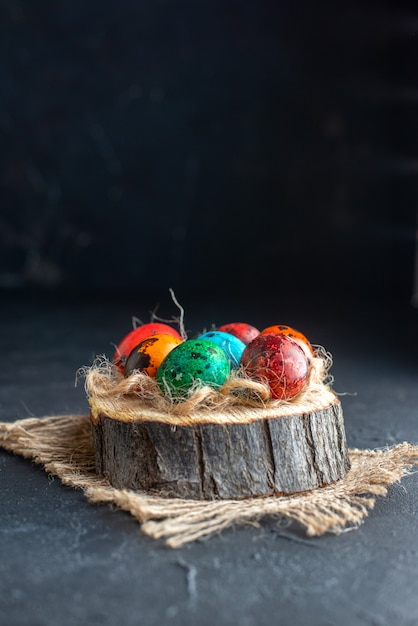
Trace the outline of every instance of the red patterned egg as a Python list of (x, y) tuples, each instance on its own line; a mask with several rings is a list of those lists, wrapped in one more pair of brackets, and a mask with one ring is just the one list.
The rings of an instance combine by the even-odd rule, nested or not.
[(310, 370), (309, 360), (300, 345), (291, 338), (283, 334), (260, 334), (245, 349), (241, 358), (241, 363), (249, 377), (267, 383), (270, 389), (272, 399), (278, 399), (289, 400), (301, 392), (307, 383)]
[(236, 337), (242, 341), (246, 345), (250, 343), (254, 338), (258, 336), (260, 331), (255, 327), (249, 324), (241, 322), (234, 322), (221, 325), (217, 330), (234, 335)]

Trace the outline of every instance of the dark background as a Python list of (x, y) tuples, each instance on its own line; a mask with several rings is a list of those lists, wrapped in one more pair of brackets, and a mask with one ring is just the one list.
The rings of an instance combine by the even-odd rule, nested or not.
[[(89, 409), (82, 383), (74, 387), (75, 372), (99, 354), (113, 354), (113, 344), (130, 330), (133, 313), (144, 320), (158, 301), (162, 317), (177, 314), (167, 290), (172, 286), (186, 310), (186, 330), (234, 320), (248, 321), (261, 328), (274, 323), (291, 324), (333, 353), (334, 388), (341, 396), (349, 448), (377, 448), (406, 441), (417, 443), (417, 386), (418, 310), (412, 306), (417, 199), (418, 9), (409, 3), (291, 0), (87, 0), (0, 0), (0, 405), (0, 423), (33, 416), (84, 414)], [(138, 524), (126, 513), (88, 502), (81, 491), (68, 488), (29, 460), (0, 450), (0, 625), (11, 626), (154, 626), (273, 626), (415, 626), (418, 622), (418, 473), (391, 487), (358, 530), (308, 539), (300, 528), (267, 518), (258, 527), (243, 525), (175, 551), (141, 534)]]
[(170, 285), (187, 304), (189, 292), (208, 300), (221, 297), (286, 299), (297, 297), (302, 305), (317, 301), (364, 302), (409, 310), (413, 279), (416, 208), (416, 18), (406, 6), (372, 2), (236, 1), (107, 0), (99, 2), (1, 0), (0, 195), (0, 287), (4, 290), (79, 295), (115, 292), (139, 299), (145, 291), (165, 296)]

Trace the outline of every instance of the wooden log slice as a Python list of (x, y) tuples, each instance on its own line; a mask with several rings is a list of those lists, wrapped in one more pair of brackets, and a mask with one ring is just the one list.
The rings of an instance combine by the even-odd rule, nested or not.
[(284, 414), (267, 409), (243, 410), (220, 416), (209, 412), (194, 419), (177, 418), (148, 410), (140, 411), (136, 417), (124, 415), (106, 415), (97, 409), (91, 413), (97, 472), (106, 477), (113, 486), (173, 497), (200, 499), (234, 499), (305, 491), (329, 484), (343, 477), (349, 468), (349, 462), (341, 404), (336, 396), (329, 392), (324, 406), (310, 410), (306, 407), (300, 412), (289, 413), (288, 406)]

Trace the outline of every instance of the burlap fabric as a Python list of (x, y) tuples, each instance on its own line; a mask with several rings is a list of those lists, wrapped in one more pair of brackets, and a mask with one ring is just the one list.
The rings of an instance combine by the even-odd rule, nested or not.
[(205, 538), (237, 523), (256, 523), (267, 515), (297, 521), (304, 527), (308, 536), (317, 536), (328, 532), (339, 533), (348, 528), (355, 528), (363, 521), (375, 504), (376, 496), (384, 496), (387, 492), (387, 487), (399, 480), (418, 463), (418, 446), (405, 443), (379, 450), (350, 450), (351, 469), (344, 478), (329, 486), (293, 495), (260, 497), (242, 500), (202, 501), (171, 499), (113, 488), (106, 480), (95, 473), (93, 445), (89, 415), (67, 415), (41, 418), (30, 418), (11, 423), (0, 423), (0, 446), (13, 453), (20, 455), (44, 466), (45, 471), (60, 478), (63, 483), (83, 490), (89, 501), (113, 504), (130, 513), (138, 520), (144, 533), (152, 538), (164, 538), (168, 546), (175, 548), (195, 540)]

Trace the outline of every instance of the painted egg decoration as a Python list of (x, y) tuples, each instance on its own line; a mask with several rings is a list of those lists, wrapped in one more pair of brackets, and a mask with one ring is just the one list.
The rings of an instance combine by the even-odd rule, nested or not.
[(131, 352), (127, 359), (124, 370), (125, 378), (133, 373), (133, 371), (138, 370), (143, 372), (154, 378), (161, 363), (173, 349), (183, 342), (181, 339), (168, 334), (157, 333), (141, 341)]
[(181, 339), (179, 332), (167, 324), (154, 322), (141, 325), (131, 331), (121, 340), (116, 349), (113, 357), (113, 361), (118, 368), (120, 372), (124, 373), (125, 364), (128, 357), (134, 348), (143, 340), (158, 333), (161, 334), (168, 334), (177, 338)]
[(217, 330), (234, 335), (236, 337), (242, 341), (246, 345), (250, 343), (253, 339), (259, 335), (260, 331), (255, 327), (249, 324), (241, 322), (234, 322), (219, 326)]
[(222, 386), (226, 381), (230, 372), (230, 362), (223, 349), (210, 341), (198, 338), (185, 341), (172, 350), (161, 364), (157, 372), (156, 379), (164, 394), (175, 399), (181, 399), (188, 395), (190, 390), (198, 385), (202, 386), (207, 385), (214, 388)]
[(199, 336), (198, 339), (205, 339), (211, 341), (224, 350), (230, 362), (232, 368), (236, 368), (239, 366), (241, 357), (246, 345), (234, 335), (220, 331), (209, 331)]
[(289, 326), (285, 325), (272, 325), (262, 330), (260, 334), (262, 335), (269, 334), (282, 334), (290, 337), (296, 341), (301, 346), (305, 353), (308, 358), (312, 358), (313, 354), (313, 350), (312, 346), (307, 338), (304, 334), (297, 330)]
[(281, 334), (260, 334), (244, 350), (241, 361), (247, 375), (251, 378), (268, 383), (272, 398), (277, 399), (289, 400), (302, 391), (308, 380), (310, 369), (309, 360), (300, 345), (287, 335)]

